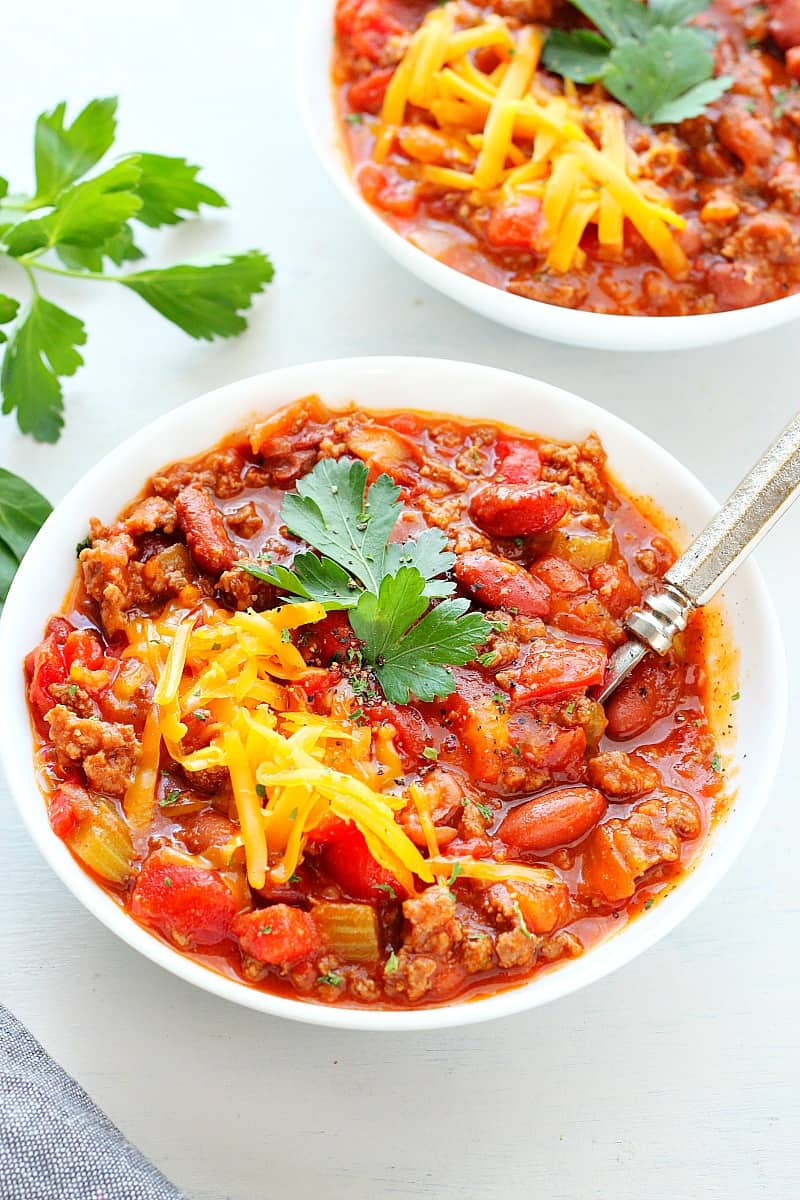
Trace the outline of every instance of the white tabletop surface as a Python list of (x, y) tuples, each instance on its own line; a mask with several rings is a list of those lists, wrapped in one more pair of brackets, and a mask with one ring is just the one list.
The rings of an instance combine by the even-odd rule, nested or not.
[[(627, 1200), (794, 1199), (799, 1189), (798, 858), (800, 770), (786, 754), (767, 814), (743, 855), (710, 899), (670, 937), (620, 973), (552, 1007), (466, 1031), (388, 1036), (339, 1033), (280, 1022), (194, 991), (119, 943), (67, 893), (35, 852), (0, 780), (0, 997), (158, 1165), (195, 1200), (456, 1198)], [(153, 417), (211, 387), (291, 362), (357, 354), (406, 353), (471, 359), (528, 373), (581, 393), (649, 432), (723, 496), (797, 405), (798, 325), (718, 349), (666, 356), (611, 355), (560, 347), (497, 328), (420, 285), (367, 240), (314, 162), (296, 111), (288, 55), (293, 3), (140, 0), (133, 8), (96, 0), (15, 5), (0, 78), (3, 171), (21, 189), (30, 183), (30, 141), (35, 114), (64, 97), (75, 106), (96, 95), (121, 96), (120, 147), (189, 155), (230, 199), (231, 211), (156, 239), (165, 261), (200, 251), (265, 247), (277, 265), (276, 284), (254, 311), (250, 332), (238, 341), (200, 346), (112, 285), (55, 281), (48, 293), (84, 317), (90, 334), (84, 370), (67, 383), (67, 431), (56, 449), (20, 437), (10, 417), (0, 421), (0, 463), (30, 477), (54, 501), (107, 450)], [(783, 625), (793, 681), (800, 668), (797, 597), (798, 508), (758, 553)], [(800, 718), (794, 687), (789, 728)]]

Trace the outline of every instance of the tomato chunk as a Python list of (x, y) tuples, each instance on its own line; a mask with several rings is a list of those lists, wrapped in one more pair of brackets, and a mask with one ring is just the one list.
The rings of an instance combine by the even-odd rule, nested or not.
[(394, 67), (389, 67), (375, 70), (367, 76), (354, 82), (348, 90), (347, 97), (350, 107), (358, 112), (376, 113), (380, 110), (389, 83), (394, 73)]
[(511, 677), (512, 704), (519, 704), (534, 700), (544, 700), (584, 691), (589, 687), (602, 684), (608, 659), (607, 651), (600, 646), (549, 638), (536, 638), (530, 643), (521, 666), (508, 672)]
[(43, 716), (57, 703), (50, 690), (52, 685), (66, 683), (68, 678), (68, 670), (64, 656), (64, 644), (67, 635), (61, 629), (50, 633), (26, 660), (26, 670), (29, 676), (29, 698), (39, 716)]
[(339, 35), (350, 39), (354, 55), (366, 57), (372, 62), (379, 63), (384, 54), (387, 42), (390, 38), (402, 33), (404, 28), (387, 11), (381, 0), (339, 0), (336, 10), (336, 30)]
[(536, 197), (522, 197), (512, 203), (498, 204), (493, 208), (487, 227), (487, 237), (491, 244), (500, 249), (535, 249), (543, 231), (543, 219), (541, 203)]
[(402, 707), (390, 704), (378, 704), (364, 708), (365, 716), (370, 723), (376, 725), (387, 723), (393, 725), (396, 731), (396, 743), (405, 767), (409, 767), (418, 763), (423, 757), (423, 752), (429, 740), (428, 726), (419, 710), (411, 706)]
[(419, 206), (419, 197), (416, 184), (413, 180), (407, 180), (396, 177), (388, 177), (385, 172), (373, 164), (367, 162), (357, 172), (357, 181), (364, 198), (370, 203), (396, 216), (409, 217), (415, 214)]
[(65, 782), (51, 794), (48, 804), (48, 815), (51, 827), (57, 836), (64, 839), (72, 832), (80, 821), (94, 813), (94, 805), (86, 789), (80, 784)]
[(506, 483), (525, 484), (538, 481), (541, 476), (542, 465), (540, 456), (534, 444), (520, 439), (501, 439), (495, 443), (496, 477)]
[(231, 931), (238, 939), (243, 952), (262, 963), (277, 966), (294, 963), (313, 954), (322, 948), (322, 939), (312, 916), (300, 909), (280, 903), (258, 910), (240, 914), (232, 922)]
[(130, 909), (132, 916), (148, 923), (181, 946), (196, 947), (216, 944), (228, 936), (238, 905), (233, 893), (217, 871), (180, 862), (167, 850), (157, 850), (145, 860), (132, 894)]
[(73, 630), (68, 636), (64, 645), (63, 656), (67, 672), (75, 662), (89, 670), (100, 670), (104, 664), (104, 654), (103, 647), (97, 635), (88, 629)]
[(405, 888), (371, 855), (363, 834), (352, 824), (345, 822), (332, 822), (327, 829), (323, 860), (329, 874), (348, 896), (354, 899), (371, 900), (379, 899), (383, 891), (393, 888), (397, 896), (405, 896)]

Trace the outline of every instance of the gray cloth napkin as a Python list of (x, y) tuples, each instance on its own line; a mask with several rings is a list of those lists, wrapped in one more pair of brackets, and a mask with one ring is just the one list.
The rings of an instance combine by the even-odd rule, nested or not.
[(163, 1175), (133, 1147), (79, 1086), (46, 1053), (21, 1024), (0, 1005), (0, 1199), (5, 1200), (186, 1200)]

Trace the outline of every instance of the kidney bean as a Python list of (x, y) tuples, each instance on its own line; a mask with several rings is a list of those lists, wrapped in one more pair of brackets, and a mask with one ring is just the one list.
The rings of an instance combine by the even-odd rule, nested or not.
[(549, 611), (550, 591), (542, 580), (533, 577), (523, 568), (488, 551), (474, 550), (461, 555), (456, 561), (454, 573), (461, 587), (485, 607), (512, 610), (529, 617), (545, 617)]
[(561, 489), (556, 485), (538, 482), (524, 486), (488, 483), (473, 495), (469, 508), (470, 516), (486, 532), (497, 537), (510, 537), (531, 535), (552, 529), (568, 509), (568, 503)]
[(614, 740), (626, 740), (641, 734), (656, 720), (668, 714), (678, 702), (683, 685), (684, 671), (680, 665), (667, 659), (662, 660), (649, 656), (621, 683), (604, 708), (608, 719), (607, 735)]
[(568, 787), (544, 794), (517, 806), (508, 813), (497, 831), (505, 843), (523, 850), (543, 852), (574, 841), (588, 833), (605, 814), (608, 805), (605, 797), (597, 789), (584, 787)]
[(216, 577), (233, 567), (240, 555), (225, 529), (222, 515), (216, 506), (208, 489), (193, 485), (182, 489), (176, 498), (175, 504), (179, 526), (185, 536), (190, 552), (201, 569)]

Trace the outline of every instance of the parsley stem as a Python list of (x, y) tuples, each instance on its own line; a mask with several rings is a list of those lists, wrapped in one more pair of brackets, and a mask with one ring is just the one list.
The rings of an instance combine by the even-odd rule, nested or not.
[(120, 276), (82, 270), (74, 270), (56, 267), (38, 260), (30, 256), (23, 256), (16, 260), (30, 273), (30, 268), (39, 271), (44, 271), (48, 273), (69, 278), (117, 282), (124, 278)]

